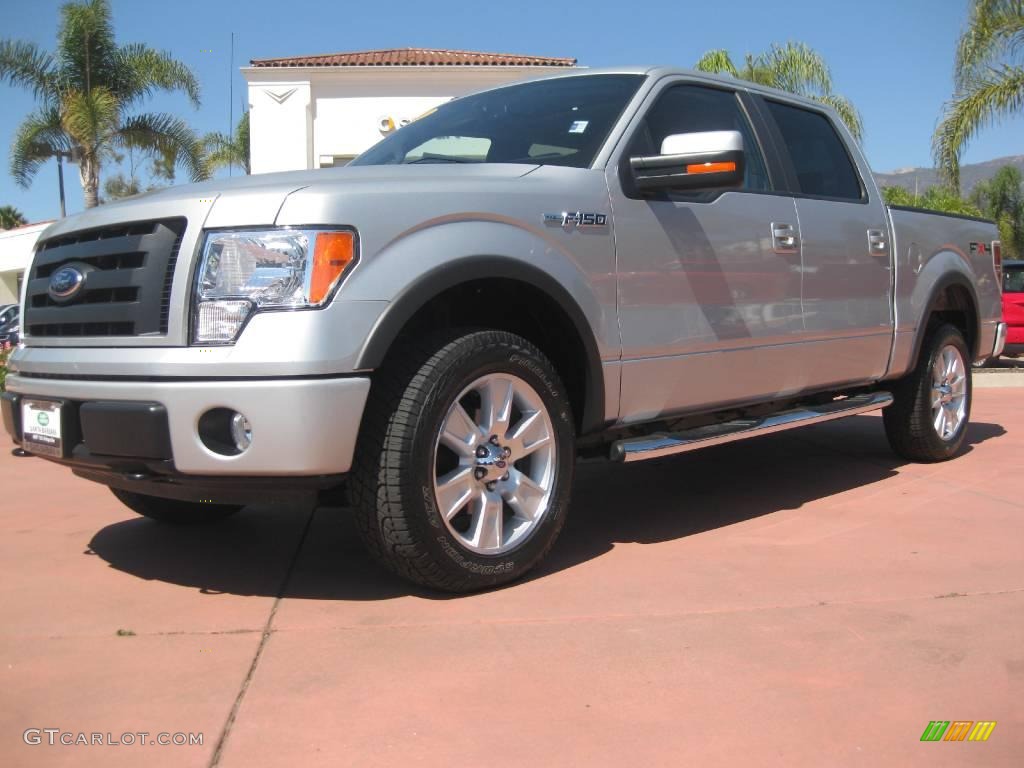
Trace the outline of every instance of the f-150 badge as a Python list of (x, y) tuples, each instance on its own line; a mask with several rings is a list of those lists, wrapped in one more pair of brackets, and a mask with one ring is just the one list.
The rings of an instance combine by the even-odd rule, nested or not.
[(546, 213), (542, 214), (545, 224), (562, 227), (566, 229), (573, 228), (584, 228), (603, 227), (607, 225), (607, 214), (598, 213), (575, 211), (577, 212)]

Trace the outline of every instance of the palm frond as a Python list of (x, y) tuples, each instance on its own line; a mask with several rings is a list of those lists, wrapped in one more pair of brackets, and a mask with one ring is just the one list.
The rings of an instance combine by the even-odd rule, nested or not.
[(56, 97), (58, 80), (53, 56), (32, 43), (20, 41), (2, 40), (0, 44), (0, 82), (6, 82), (14, 86), (21, 86), (30, 89), (38, 100), (51, 100)]
[(10, 171), (16, 182), (21, 186), (27, 188), (42, 164), (60, 152), (68, 152), (71, 148), (70, 143), (61, 123), (60, 111), (55, 107), (45, 107), (29, 115), (18, 128), (12, 145), (10, 159)]
[(61, 21), (58, 33), (58, 57), (66, 85), (81, 91), (87, 91), (98, 85), (109, 85), (117, 79), (114, 67), (116, 48), (110, 7), (107, 0), (85, 0), (81, 2), (68, 2), (61, 9)]
[(90, 150), (99, 151), (109, 135), (115, 132), (119, 118), (119, 105), (117, 99), (111, 91), (104, 87), (95, 87), (86, 92), (73, 91), (65, 96), (62, 106), (62, 123), (66, 131), (78, 144)]
[(832, 108), (839, 116), (850, 132), (859, 143), (863, 140), (864, 129), (862, 120), (859, 113), (850, 100), (840, 95), (832, 93), (811, 97), (816, 101)]
[(195, 76), (185, 64), (171, 57), (169, 53), (155, 50), (143, 44), (129, 44), (117, 49), (117, 65), (118, 81), (114, 89), (126, 105), (148, 96), (157, 90), (172, 92), (181, 91), (185, 93), (194, 107), (200, 107), (200, 86)]
[(195, 134), (183, 120), (164, 113), (147, 113), (133, 116), (124, 120), (114, 139), (120, 146), (136, 148), (169, 156), (173, 155), (177, 164), (184, 165), (192, 181), (200, 181), (209, 177), (209, 173), (203, 161), (203, 153), (200, 143)]
[(945, 114), (933, 137), (933, 152), (937, 166), (943, 173), (948, 183), (955, 189), (959, 189), (959, 167), (962, 150), (968, 141), (981, 129), (994, 123), (999, 119), (1014, 113), (1024, 108), (1024, 67), (1005, 66), (989, 69), (986, 74), (965, 86), (945, 107)]
[(955, 65), (956, 88), (965, 88), (971, 79), (1001, 57), (1015, 52), (1024, 47), (1024, 0), (975, 0), (972, 6), (968, 24), (958, 43)]
[(830, 71), (822, 56), (805, 44), (794, 42), (789, 42), (782, 46), (773, 44), (769, 50), (755, 59), (757, 67), (771, 72), (773, 82), (769, 85), (793, 93), (806, 96), (829, 93), (832, 89), (832, 81)]
[(739, 74), (728, 52), (722, 49), (717, 49), (708, 51), (704, 53), (694, 66), (695, 70), (709, 73), (728, 74), (738, 78)]

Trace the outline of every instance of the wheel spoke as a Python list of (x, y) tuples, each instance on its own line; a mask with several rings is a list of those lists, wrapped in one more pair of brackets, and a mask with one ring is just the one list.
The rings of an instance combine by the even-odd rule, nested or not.
[(934, 426), (935, 429), (940, 438), (945, 438), (946, 418), (945, 407), (940, 407), (935, 417)]
[(481, 413), (480, 418), (481, 424), (489, 434), (504, 437), (508, 430), (514, 399), (514, 386), (511, 380), (502, 378), (496, 378), (488, 382), (481, 391)]
[(436, 495), (440, 513), (449, 522), (465, 505), (471, 497), (474, 491), (474, 483), (472, 467), (461, 467), (437, 479)]
[(543, 414), (539, 412), (534, 412), (525, 416), (517, 425), (507, 443), (512, 452), (512, 460), (516, 461), (529, 455), (552, 440)]
[(514, 469), (510, 473), (511, 487), (504, 499), (518, 517), (531, 522), (536, 516), (547, 492), (526, 474)]
[(503, 536), (503, 505), (500, 496), (486, 491), (480, 491), (473, 503), (473, 527), (471, 532), (473, 545), (482, 549), (497, 549), (501, 547)]
[(441, 442), (446, 446), (461, 456), (468, 457), (473, 456), (473, 450), (480, 437), (480, 432), (479, 428), (460, 403), (456, 402), (450, 410), (444, 424), (441, 436)]

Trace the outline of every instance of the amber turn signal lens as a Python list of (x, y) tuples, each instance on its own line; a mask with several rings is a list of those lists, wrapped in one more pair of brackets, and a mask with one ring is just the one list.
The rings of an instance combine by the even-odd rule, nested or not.
[(319, 304), (323, 302), (354, 257), (354, 238), (352, 232), (319, 232), (316, 237), (314, 252), (314, 258), (309, 298), (311, 304)]
[(704, 174), (711, 173), (734, 172), (736, 169), (736, 162), (708, 162), (706, 163), (688, 165), (686, 170), (687, 174)]

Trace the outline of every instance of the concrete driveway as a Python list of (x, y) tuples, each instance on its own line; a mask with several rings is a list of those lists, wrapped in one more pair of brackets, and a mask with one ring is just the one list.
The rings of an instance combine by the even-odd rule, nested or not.
[[(1021, 765), (1024, 753), (1024, 514), (1024, 388), (978, 388), (967, 449), (956, 461), (940, 465), (905, 465), (888, 452), (878, 416), (865, 416), (643, 465), (581, 465), (569, 524), (548, 562), (528, 581), (491, 593), (455, 598), (413, 590), (366, 560), (343, 509), (259, 509), (209, 527), (176, 530), (133, 516), (106, 491), (41, 460), (0, 457), (0, 765), (351, 766), (798, 766)], [(997, 721), (989, 741), (921, 743), (920, 737), (931, 720)], [(149, 745), (160, 734), (202, 734), (203, 745)], [(60, 745), (60, 739), (89, 741), (96, 732), (103, 743)]]

